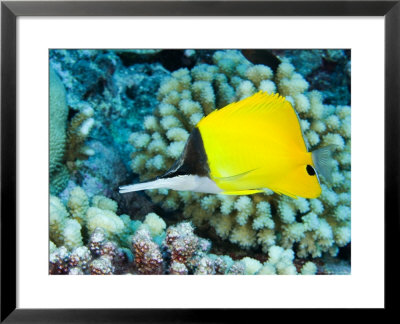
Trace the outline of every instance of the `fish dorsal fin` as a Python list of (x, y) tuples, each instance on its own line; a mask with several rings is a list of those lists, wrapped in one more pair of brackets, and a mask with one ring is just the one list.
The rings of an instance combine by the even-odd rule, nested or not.
[(259, 91), (253, 95), (246, 98), (237, 102), (234, 102), (226, 106), (221, 109), (216, 110), (209, 114), (206, 119), (201, 120), (198, 125), (201, 127), (201, 124), (206, 120), (210, 122), (215, 119), (223, 118), (225, 120), (235, 116), (236, 113), (245, 113), (246, 115), (253, 114), (261, 114), (263, 115), (271, 113), (275, 110), (280, 108), (285, 105), (289, 104), (290, 108), (293, 109), (288, 101), (283, 97), (278, 94), (269, 94), (263, 91)]
[(281, 147), (290, 147), (290, 151), (294, 148), (302, 151), (307, 152), (299, 121), (296, 113), (290, 102), (278, 94), (271, 94), (261, 91), (253, 95), (238, 102), (232, 103), (221, 109), (214, 111), (199, 122), (197, 126), (202, 134), (207, 138), (207, 132), (213, 136), (215, 131), (221, 134), (221, 130), (222, 124), (227, 135), (237, 132), (245, 135), (248, 140), (262, 140), (264, 136), (268, 136), (268, 132), (273, 132), (278, 140)]

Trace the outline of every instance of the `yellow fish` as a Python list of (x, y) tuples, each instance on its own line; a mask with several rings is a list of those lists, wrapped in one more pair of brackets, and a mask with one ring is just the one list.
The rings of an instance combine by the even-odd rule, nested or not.
[(290, 102), (278, 94), (268, 94), (264, 92), (259, 92), (238, 102), (232, 103), (221, 109), (217, 110), (200, 120), (190, 135), (181, 156), (165, 174), (151, 181), (120, 187), (120, 193), (150, 189), (166, 188), (176, 190), (186, 190), (207, 193), (217, 193), (237, 195), (245, 195), (263, 192), (266, 188), (280, 194), (284, 194), (291, 197), (316, 198), (322, 193), (318, 173), (329, 179), (330, 173), (330, 146), (308, 153), (301, 129), (298, 117)]

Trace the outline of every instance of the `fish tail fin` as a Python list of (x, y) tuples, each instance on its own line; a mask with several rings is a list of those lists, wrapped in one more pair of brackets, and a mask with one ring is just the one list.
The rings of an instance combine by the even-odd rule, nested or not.
[(334, 169), (334, 165), (332, 162), (333, 159), (332, 156), (333, 151), (336, 150), (337, 145), (332, 144), (327, 146), (326, 146), (316, 150), (312, 152), (312, 159), (318, 175), (322, 175), (328, 182), (332, 182), (332, 173)]
[(164, 179), (160, 178), (162, 179), (157, 179), (149, 181), (136, 184), (133, 184), (119, 187), (119, 193), (123, 194), (124, 193), (139, 191), (153, 189), (157, 189), (168, 188), (170, 184), (171, 181), (167, 181), (170, 179)]

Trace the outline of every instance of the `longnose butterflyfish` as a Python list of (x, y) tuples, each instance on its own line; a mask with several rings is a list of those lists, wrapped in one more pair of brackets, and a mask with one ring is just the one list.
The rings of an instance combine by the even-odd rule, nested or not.
[(261, 91), (249, 97), (214, 111), (201, 119), (190, 134), (180, 157), (166, 173), (150, 181), (120, 187), (120, 193), (161, 188), (216, 194), (247, 195), (262, 192), (268, 189), (280, 194), (284, 194), (291, 197), (317, 198), (321, 193), (319, 174), (328, 180), (331, 172), (331, 146), (324, 147), (308, 153), (298, 117), (290, 102), (278, 94), (268, 94)]

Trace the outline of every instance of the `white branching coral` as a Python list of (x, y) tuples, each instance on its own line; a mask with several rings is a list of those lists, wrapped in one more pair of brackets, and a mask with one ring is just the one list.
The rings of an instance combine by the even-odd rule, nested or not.
[(86, 213), (89, 207), (89, 199), (85, 192), (82, 188), (78, 186), (73, 189), (70, 194), (67, 205), (71, 214), (72, 218), (76, 220), (82, 225), (86, 224)]
[(92, 199), (92, 206), (95, 207), (105, 210), (112, 211), (110, 212), (116, 213), (118, 208), (117, 202), (111, 199), (104, 196), (99, 195), (95, 195)]
[(89, 156), (93, 155), (94, 151), (84, 145), (84, 143), (88, 136), (95, 123), (94, 117), (94, 110), (90, 107), (86, 107), (76, 114), (72, 119), (69, 124), (67, 132), (68, 141), (67, 145), (66, 160), (72, 162), (78, 159), (85, 159)]
[(290, 249), (286, 249), (286, 250), (279, 246), (271, 246), (268, 250), (269, 259), (268, 259), (259, 270), (258, 274), (274, 274), (289, 275), (293, 275), (297, 274), (297, 269), (293, 263), (294, 257), (294, 252)]
[(161, 235), (162, 233), (166, 228), (166, 224), (164, 220), (156, 214), (154, 213), (150, 213), (145, 216), (144, 224), (149, 228), (150, 232), (150, 233), (153, 237)]
[(126, 228), (130, 226), (130, 219), (124, 222), (124, 217), (116, 214), (118, 206), (115, 201), (104, 196), (97, 195), (93, 197), (91, 203), (85, 191), (80, 187), (76, 187), (70, 191), (66, 207), (57, 196), (50, 196), (50, 240), (58, 246), (64, 246), (70, 250), (76, 247), (83, 245), (84, 235), (90, 235), (98, 228), (102, 228), (108, 237), (113, 238), (123, 236)]
[(305, 263), (301, 270), (301, 274), (304, 275), (313, 275), (317, 273), (317, 267), (314, 263), (309, 261), (310, 262)]
[[(131, 135), (129, 141), (134, 147), (131, 164), (132, 170), (140, 176), (140, 180), (144, 181), (158, 176), (170, 168), (182, 151), (186, 140), (197, 122), (212, 111), (251, 95), (260, 90), (270, 93), (278, 92), (291, 102), (298, 115), (308, 150), (312, 151), (326, 145), (334, 145), (332, 178), (329, 185), (322, 184), (322, 195), (317, 199), (295, 199), (274, 194), (268, 189), (265, 193), (246, 196), (209, 195), (190, 192), (178, 192), (170, 190), (151, 190), (146, 192), (154, 202), (160, 203), (162, 207), (172, 211), (182, 208), (184, 217), (191, 219), (196, 226), (211, 225), (219, 236), (245, 248), (260, 247), (265, 253), (275, 246), (287, 250), (294, 250), (298, 257), (320, 256), (325, 252), (336, 255), (339, 247), (344, 246), (350, 242), (350, 188), (351, 166), (350, 150), (351, 138), (351, 108), (347, 106), (324, 106), (322, 93), (314, 90), (307, 92), (310, 84), (295, 69), (292, 64), (285, 62), (280, 64), (275, 74), (269, 67), (262, 65), (254, 65), (245, 59), (239, 51), (229, 50), (215, 52), (212, 65), (202, 64), (195, 66), (192, 70), (182, 69), (174, 72), (161, 85), (158, 92), (160, 104), (153, 115), (145, 118), (143, 131)], [(283, 266), (278, 262), (264, 265), (263, 272), (294, 273), (293, 267)], [(327, 183), (326, 179), (321, 178), (322, 183)]]
[(107, 234), (111, 235), (115, 235), (121, 233), (124, 227), (124, 223), (115, 213), (111, 211), (106, 209), (102, 209), (95, 207), (90, 207), (88, 210), (86, 217), (87, 217), (87, 228), (91, 234), (97, 227), (101, 227), (105, 230)]
[(259, 261), (249, 257), (246, 257), (242, 259), (243, 264), (244, 262), (245, 268), (245, 274), (248, 275), (252, 275), (257, 273), (262, 267), (262, 263)]

